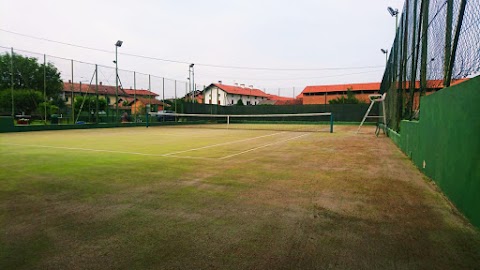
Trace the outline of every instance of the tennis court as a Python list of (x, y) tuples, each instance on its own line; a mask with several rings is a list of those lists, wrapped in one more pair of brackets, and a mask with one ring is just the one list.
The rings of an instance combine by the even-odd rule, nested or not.
[(312, 130), (311, 125), (299, 125), (289, 130), (272, 125), (258, 123), (253, 125), (231, 124), (226, 128), (219, 125), (188, 125), (31, 132), (0, 134), (0, 234), (0, 269), (36, 269), (41, 268), (80, 269), (323, 269), (441, 269), (476, 268), (480, 259), (480, 235), (412, 164), (388, 138), (374, 136), (375, 126), (365, 126), (360, 135), (355, 134), (357, 126), (339, 125), (332, 134), (327, 123)]

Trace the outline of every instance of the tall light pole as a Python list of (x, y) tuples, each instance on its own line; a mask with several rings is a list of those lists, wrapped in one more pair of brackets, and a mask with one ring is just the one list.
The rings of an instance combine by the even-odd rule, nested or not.
[(392, 7), (388, 7), (387, 9), (391, 16), (396, 18), (395, 32), (397, 31), (398, 25), (398, 13), (399, 13), (398, 9), (393, 9)]
[(192, 103), (194, 103), (195, 97), (195, 89), (196, 91), (194, 76), (194, 65), (193, 63), (189, 65), (189, 79), (190, 77), (190, 73), (191, 75), (191, 79), (190, 84), (191, 82), (193, 90), (192, 93)]
[(117, 121), (118, 113), (118, 48), (122, 46), (123, 42), (124, 41), (118, 40), (115, 44), (115, 56), (116, 74), (116, 102), (115, 107), (116, 105), (115, 121)]
[[(397, 58), (399, 49), (395, 43), (395, 40), (394, 42), (394, 46), (393, 44), (391, 55), (392, 53), (392, 74), (391, 79), (392, 77), (392, 83), (396, 82), (397, 71), (396, 64), (397, 66), (398, 56)], [(398, 27), (398, 13), (399, 13), (398, 9), (393, 9), (392, 7), (388, 7), (387, 9), (391, 16), (396, 18), (395, 19), (395, 33), (394, 40), (396, 39), (397, 35)], [(397, 41), (398, 45), (399, 44), (401, 43)]]
[(385, 53), (386, 62), (386, 66), (388, 63), (388, 50), (384, 49), (381, 49), (381, 51), (384, 55)]

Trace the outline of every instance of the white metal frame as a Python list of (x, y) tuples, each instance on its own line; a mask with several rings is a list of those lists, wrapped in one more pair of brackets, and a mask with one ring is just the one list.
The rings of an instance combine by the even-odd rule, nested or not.
[[(378, 118), (383, 120), (383, 128), (385, 134), (386, 119), (385, 110), (385, 103), (386, 93), (382, 93), (384, 94), (377, 94), (369, 95), (369, 98), (371, 102), (369, 107), (366, 113), (363, 118), (361, 123), (358, 128), (356, 132), (357, 133), (359, 132), (364, 123), (367, 118)], [(370, 116), (369, 114), (375, 103), (376, 102), (380, 102), (382, 105), (382, 113), (383, 115), (374, 116)]]

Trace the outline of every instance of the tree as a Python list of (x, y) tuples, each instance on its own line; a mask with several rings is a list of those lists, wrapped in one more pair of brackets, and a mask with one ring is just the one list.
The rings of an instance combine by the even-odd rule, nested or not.
[[(28, 89), (40, 91), (43, 96), (44, 86), (44, 68), (45, 66), (46, 89), (46, 94), (48, 98), (55, 98), (60, 94), (63, 89), (63, 83), (60, 77), (60, 73), (56, 67), (51, 63), (47, 63), (46, 65), (38, 63), (37, 59), (33, 57), (26, 57), (13, 53), (13, 83), (14, 89)], [(11, 65), (12, 55), (7, 53), (0, 56), (0, 90), (11, 89)]]
[[(16, 89), (13, 94), (15, 111), (19, 113), (31, 114), (36, 111), (39, 104), (44, 100), (41, 92), (33, 90), (23, 89)], [(2, 108), (2, 111), (8, 112), (11, 108), (11, 90), (4, 90), (0, 92), (0, 108)]]
[(242, 100), (243, 99), (239, 99), (236, 104), (236, 105), (240, 106), (244, 106), (244, 104)]
[(335, 99), (330, 100), (329, 103), (330, 104), (355, 104), (364, 103), (363, 101), (359, 100), (355, 97), (355, 95), (351, 90), (351, 88), (347, 88), (347, 97), (346, 97), (343, 95)]
[[(81, 108), (83, 112), (94, 113), (96, 112), (96, 102), (97, 100), (95, 96), (77, 96), (75, 99), (74, 104), (75, 112), (77, 115), (80, 111), (80, 107)], [(99, 111), (103, 111), (106, 109), (107, 105), (107, 101), (103, 98), (98, 98)], [(83, 102), (83, 106), (82, 108), (82, 104)]]
[(186, 101), (182, 98), (177, 98), (179, 99), (168, 99), (164, 100), (164, 103), (167, 105), (168, 109), (177, 112), (182, 112), (183, 110), (183, 106), (185, 102)]
[(37, 108), (40, 104), (45, 101), (44, 92), (44, 87), (47, 100), (47, 107), (50, 105), (60, 108), (64, 108), (65, 104), (59, 95), (63, 88), (63, 83), (60, 77), (60, 73), (55, 66), (50, 63), (44, 64), (40, 64), (36, 58), (32, 57), (25, 57), (15, 53), (12, 55), (7, 53), (0, 56), (0, 108), (5, 111), (11, 111), (12, 105), (11, 93), (12, 81), (12, 75), (11, 68), (13, 59), (13, 85), (14, 91), (13, 95), (14, 101), (14, 108), (16, 113), (23, 113), (30, 114), (36, 112), (42, 114), (45, 112)]
[[(59, 107), (55, 105), (51, 102), (43, 102), (39, 104), (37, 108), (37, 113), (40, 114), (44, 114), (46, 108), (47, 115), (47, 119), (51, 117), (48, 117), (53, 114), (58, 114), (59, 112)], [(38, 92), (37, 90), (36, 92)]]

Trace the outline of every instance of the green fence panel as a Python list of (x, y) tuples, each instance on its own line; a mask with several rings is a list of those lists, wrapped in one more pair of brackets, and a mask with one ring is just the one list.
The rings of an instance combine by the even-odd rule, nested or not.
[[(182, 113), (201, 114), (217, 114), (240, 115), (271, 114), (286, 114), (307, 113), (332, 112), (334, 116), (334, 121), (349, 122), (360, 122), (368, 109), (369, 104), (339, 104), (317, 105), (287, 105), (283, 106), (269, 105), (243, 106), (223, 106), (207, 104), (185, 103), (183, 105), (183, 109)], [(376, 104), (372, 110), (372, 113), (379, 115), (378, 105)], [(374, 121), (376, 120), (369, 119), (369, 121)]]
[(441, 189), (475, 226), (480, 227), (480, 112), (479, 108), (480, 100), (480, 76), (461, 84), (444, 89), (434, 94), (422, 98), (421, 115), (420, 121), (402, 121), (400, 125), (400, 138), (395, 138), (402, 151), (406, 153), (423, 173), (434, 180)]
[(9, 116), (0, 116), (0, 132), (10, 132), (14, 131), (14, 121), (13, 117)]

